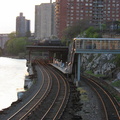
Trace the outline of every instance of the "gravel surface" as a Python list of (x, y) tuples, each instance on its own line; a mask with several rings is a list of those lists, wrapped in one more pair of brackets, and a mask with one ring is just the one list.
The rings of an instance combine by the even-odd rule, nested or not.
[[(96, 93), (93, 92), (91, 88), (82, 81), (81, 82), (80, 87), (78, 88), (76, 88), (72, 82), (70, 82), (71, 90), (71, 94), (69, 100), (69, 104), (68, 102), (67, 108), (66, 108), (64, 113), (60, 120), (67, 120), (65, 119), (72, 120), (105, 120), (105, 118), (102, 110), (103, 110), (101, 103), (96, 94)], [(81, 99), (78, 99), (79, 98)]]

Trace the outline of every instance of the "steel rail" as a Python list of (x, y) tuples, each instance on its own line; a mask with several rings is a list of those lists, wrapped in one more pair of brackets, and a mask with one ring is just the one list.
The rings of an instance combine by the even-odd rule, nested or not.
[[(64, 110), (66, 105), (67, 104), (70, 91), (70, 89), (69, 85), (67, 81), (65, 81), (65, 79), (61, 74), (61, 79), (63, 80), (65, 87), (65, 94), (62, 102), (60, 106), (58, 111), (53, 119), (54, 120), (56, 119), (59, 114), (59, 113), (62, 108), (64, 104), (66, 99), (67, 99), (66, 104), (65, 103)], [(60, 119), (62, 112), (58, 118), (59, 119)], [(69, 90), (67, 88), (68, 86)], [(68, 92), (68, 93), (67, 94), (67, 92)], [(63, 110), (62, 109), (62, 111), (63, 111)]]
[[(31, 103), (31, 100), (32, 102), (42, 89), (44, 85), (45, 81), (45, 75), (44, 74), (45, 70), (44, 68), (44, 73), (39, 67), (40, 72), (41, 70), (42, 76), (43, 78), (41, 87), (40, 88), (37, 92), (32, 98), (33, 99), (31, 99), (22, 107), (15, 113), (10, 117), (6, 120), (11, 120), (13, 118), (24, 109), (25, 109), (26, 106)], [(24, 112), (25, 114), (18, 120), (22, 120), (25, 116), (26, 117), (28, 113), (30, 113), (33, 109), (43, 98), (47, 92), (48, 89), (50, 84), (49, 83), (46, 90), (44, 93), (38, 101), (31, 109), (26, 112)], [(46, 72), (48, 77), (49, 79), (49, 76), (47, 72)], [(50, 79), (49, 82), (50, 83)]]
[[(22, 116), (20, 120), (21, 120), (28, 116), (28, 112), (29, 114), (32, 110), (33, 112), (36, 107), (37, 105), (38, 107), (38, 103), (40, 107), (40, 105), (45, 98), (45, 96), (46, 98), (49, 92), (50, 92), (51, 86), (50, 82), (53, 82), (51, 81), (50, 80), (50, 76), (48, 72), (47, 73), (46, 69), (43, 69), (46, 74), (47, 74), (48, 78), (49, 82), (48, 80), (48, 85), (43, 95), (42, 96), (34, 106), (30, 108), (30, 110), (23, 116)], [(37, 64), (40, 66), (39, 60), (38, 62), (37, 60)], [(39, 68), (41, 71), (40, 67)], [(43, 71), (42, 72), (43, 74)], [(44, 78), (45, 78), (45, 77), (44, 76)], [(45, 81), (44, 82), (45, 84)], [(49, 88), (50, 88), (50, 89), (49, 90)]]
[[(48, 68), (50, 69), (52, 74), (54, 74), (55, 77), (56, 77), (56, 79), (58, 79), (58, 76), (60, 80), (62, 80), (63, 81), (62, 87), (64, 84), (65, 90), (64, 90), (64, 95), (62, 99), (61, 103), (56, 113), (55, 113), (55, 116), (52, 118), (52, 120), (56, 120), (56, 117), (57, 119), (60, 118), (61, 115), (61, 112), (60, 111), (61, 111), (61, 109), (62, 109), (62, 112), (64, 109), (61, 108), (63, 107), (63, 104), (65, 109), (65, 105), (64, 105), (65, 101), (67, 99), (68, 102), (68, 99), (67, 98), (68, 98), (69, 95), (68, 94), (70, 93), (69, 93), (67, 88), (69, 88), (69, 85), (68, 82), (65, 82), (65, 78), (64, 79), (62, 75), (59, 74), (58, 72), (55, 70), (54, 69), (51, 69), (51, 67)], [(56, 95), (56, 97), (53, 102), (52, 104), (41, 119), (41, 120), (44, 120), (47, 117), (47, 115), (50, 111), (52, 109), (52, 107), (54, 107), (55, 102), (56, 102), (57, 98), (60, 97), (58, 96), (59, 95), (59, 93)], [(60, 87), (59, 87), (59, 90), (60, 90)], [(56, 75), (58, 75), (56, 76)], [(68, 92), (68, 93), (67, 93)], [(68, 95), (68, 96), (67, 95)], [(59, 117), (58, 117), (59, 116)]]
[[(114, 98), (111, 98), (110, 93), (108, 94), (108, 92), (105, 89), (103, 89), (103, 87), (99, 84), (96, 82), (93, 79), (87, 78), (85, 76), (81, 76), (90, 81), (87, 81), (87, 84), (89, 82), (90, 86), (92, 86), (93, 89), (97, 89), (95, 90), (97, 92), (97, 94), (99, 94), (100, 97), (100, 101), (102, 99), (102, 104), (103, 102), (105, 103), (103, 105), (106, 117), (107, 120), (110, 120), (111, 118), (109, 118), (108, 111), (107, 111), (107, 106), (106, 106), (106, 103), (102, 97), (102, 94), (99, 93), (98, 90), (97, 90), (99, 88), (107, 97), (109, 100), (112, 106), (111, 107), (113, 106), (114, 112), (116, 113), (116, 116), (115, 117), (116, 117), (116, 120), (120, 120), (120, 114), (119, 114), (119, 111), (117, 110), (117, 108), (114, 102), (115, 100)], [(95, 87), (94, 88), (92, 84), (94, 84), (96, 86), (96, 88)], [(112, 113), (109, 113), (109, 114), (112, 114)], [(114, 99), (114, 101), (112, 99)], [(86, 81), (85, 81), (86, 82)], [(91, 84), (92, 83), (92, 84)], [(108, 102), (108, 101), (107, 102)], [(107, 112), (107, 113), (106, 112)]]
[(58, 83), (58, 90), (56, 95), (51, 105), (44, 115), (41, 119), (42, 120), (43, 120), (51, 109), (55, 103), (60, 91), (60, 83), (57, 76), (51, 71), (51, 72), (55, 77)]

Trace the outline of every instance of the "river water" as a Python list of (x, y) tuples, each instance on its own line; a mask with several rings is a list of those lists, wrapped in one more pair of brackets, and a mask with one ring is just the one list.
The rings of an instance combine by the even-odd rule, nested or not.
[(26, 60), (24, 59), (11, 59), (13, 58), (0, 57), (0, 110), (1, 110), (10, 106), (12, 102), (16, 101), (18, 99), (17, 96), (17, 92), (23, 90), (24, 86), (24, 80), (25, 76), (27, 73)]

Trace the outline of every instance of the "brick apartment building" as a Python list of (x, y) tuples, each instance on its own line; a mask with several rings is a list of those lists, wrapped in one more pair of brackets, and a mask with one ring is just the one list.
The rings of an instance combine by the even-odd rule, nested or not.
[(56, 0), (56, 5), (55, 9), (56, 17), (56, 24), (57, 34), (60, 39), (62, 35), (62, 33), (66, 27), (70, 26), (76, 22), (82, 20), (87, 20), (95, 26), (99, 27), (101, 29), (102, 24), (108, 22), (108, 21), (113, 22), (111, 21), (116, 21), (120, 20), (120, 0)]

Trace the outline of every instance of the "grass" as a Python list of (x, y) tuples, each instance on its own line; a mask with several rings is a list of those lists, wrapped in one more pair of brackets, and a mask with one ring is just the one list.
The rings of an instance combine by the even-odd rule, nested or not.
[(119, 87), (120, 89), (120, 80), (118, 81), (116, 81), (111, 84), (115, 87)]
[(96, 77), (105, 77), (105, 75), (99, 74), (95, 74), (91, 72), (93, 71), (85, 71), (85, 73), (89, 74)]
[(119, 96), (115, 96), (116, 100), (120, 102), (120, 97)]

